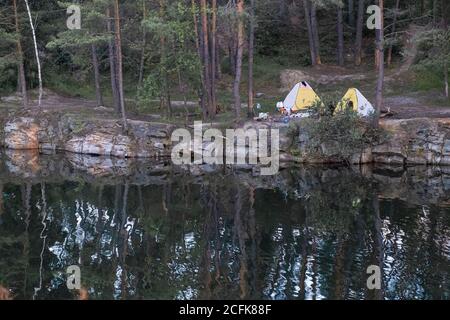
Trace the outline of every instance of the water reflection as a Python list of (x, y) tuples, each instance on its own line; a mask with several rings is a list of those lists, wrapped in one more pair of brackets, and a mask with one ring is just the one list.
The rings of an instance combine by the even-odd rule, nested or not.
[[(10, 153), (3, 156), (0, 166), (0, 265), (0, 298), (29, 299), (450, 299), (449, 267), (450, 251), (450, 173), (438, 168), (361, 168), (303, 167), (285, 170), (275, 177), (256, 177), (250, 172), (210, 169), (204, 174), (194, 174), (162, 164), (75, 156), (45, 156), (21, 153)], [(383, 290), (370, 292), (366, 287), (368, 265), (380, 265), (383, 273)], [(66, 286), (66, 267), (79, 264), (82, 274), (82, 290), (70, 292)]]

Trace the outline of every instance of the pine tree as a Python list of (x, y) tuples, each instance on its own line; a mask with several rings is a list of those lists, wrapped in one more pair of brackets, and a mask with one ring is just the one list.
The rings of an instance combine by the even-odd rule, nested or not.
[[(78, 59), (79, 62), (91, 61), (83, 66), (85, 68), (92, 68), (94, 77), (94, 83), (97, 107), (104, 105), (101, 87), (101, 78), (99, 61), (98, 56), (98, 47), (108, 43), (109, 36), (103, 26), (106, 16), (103, 14), (105, 2), (101, 0), (94, 0), (89, 2), (85, 2), (82, 7), (83, 17), (83, 27), (79, 30), (68, 30), (58, 33), (56, 37), (46, 45), (48, 49), (65, 48), (72, 52), (73, 55), (84, 56), (90, 57), (90, 60)], [(59, 2), (63, 8), (67, 8), (72, 3), (67, 3)]]

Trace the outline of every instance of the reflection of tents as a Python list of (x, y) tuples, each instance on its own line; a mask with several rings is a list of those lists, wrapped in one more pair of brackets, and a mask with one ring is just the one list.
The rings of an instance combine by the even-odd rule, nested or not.
[(368, 116), (375, 111), (372, 105), (361, 93), (358, 89), (352, 88), (347, 91), (347, 92), (338, 105), (336, 111), (341, 111), (347, 108), (355, 111), (361, 116)]
[(284, 108), (290, 113), (293, 113), (301, 111), (305, 111), (309, 108), (314, 106), (316, 103), (320, 102), (320, 98), (318, 96), (307, 82), (303, 82), (296, 84), (286, 98), (283, 103)]

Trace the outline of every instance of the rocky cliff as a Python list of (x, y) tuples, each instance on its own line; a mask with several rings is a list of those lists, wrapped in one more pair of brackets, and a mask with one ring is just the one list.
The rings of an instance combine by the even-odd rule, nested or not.
[[(171, 133), (176, 127), (170, 124), (129, 120), (129, 129), (127, 134), (123, 133), (119, 122), (115, 120), (97, 119), (61, 114), (44, 114), (36, 117), (26, 116), (11, 116), (3, 119), (0, 125), (0, 144), (8, 149), (27, 150), (54, 151), (58, 150), (81, 154), (112, 156), (120, 158), (143, 158), (166, 157), (170, 155), (171, 149)], [(417, 118), (419, 119), (385, 120), (380, 123), (386, 133), (386, 137), (381, 144), (368, 147), (355, 153), (350, 160), (353, 164), (372, 163), (384, 163), (400, 165), (410, 165), (414, 164), (429, 165), (450, 165), (450, 118), (433, 119)], [(275, 127), (280, 129), (281, 162), (296, 162), (327, 163), (340, 162), (330, 150), (335, 148), (328, 148), (324, 146), (319, 154), (307, 155), (306, 150), (307, 138), (301, 130), (296, 138), (290, 135), (288, 125), (277, 123), (259, 123), (251, 122), (244, 125), (245, 130), (251, 128), (255, 129)]]
[[(354, 164), (375, 163), (382, 163), (400, 165), (450, 165), (450, 118), (435, 119), (423, 118), (415, 119), (387, 120), (381, 121), (381, 127), (385, 130), (386, 136), (380, 144), (368, 147), (355, 153), (351, 158), (350, 162)], [(337, 148), (329, 148), (324, 144), (319, 153), (312, 155), (307, 155), (306, 146), (308, 142), (308, 137), (300, 130), (296, 143), (301, 156), (295, 158), (298, 162), (331, 163), (340, 161), (333, 152)]]
[(174, 126), (167, 124), (128, 120), (129, 127), (128, 132), (124, 134), (118, 121), (79, 117), (73, 115), (51, 114), (44, 114), (36, 117), (29, 117), (25, 116), (13, 117), (4, 120), (3, 130), (0, 134), (0, 142), (5, 148), (16, 150), (31, 150), (52, 151), (61, 150), (75, 153), (95, 155), (102, 155), (123, 158), (146, 158), (166, 156), (171, 143), (169, 139)]

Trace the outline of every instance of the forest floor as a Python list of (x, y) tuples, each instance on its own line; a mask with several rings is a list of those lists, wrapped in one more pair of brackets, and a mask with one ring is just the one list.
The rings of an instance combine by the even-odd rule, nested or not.
[[(428, 88), (417, 79), (414, 73), (409, 71), (401, 71), (401, 68), (386, 69), (386, 74), (384, 86), (384, 109), (392, 111), (395, 118), (402, 119), (427, 117), (432, 118), (450, 117), (450, 100), (444, 97), (443, 90), (432, 88)], [(373, 70), (361, 68), (342, 68), (334, 66), (320, 66), (313, 68), (307, 68), (300, 70), (286, 70), (281, 73), (281, 86), (283, 91), (292, 86), (301, 79), (306, 79), (323, 99), (338, 99), (342, 97), (349, 88), (358, 88), (366, 98), (374, 104), (375, 102), (376, 74)], [(420, 86), (426, 87), (420, 90)]]
[[(257, 96), (254, 102), (262, 105), (261, 111), (276, 114), (275, 106), (277, 101), (282, 101), (293, 85), (300, 81), (308, 81), (323, 99), (329, 101), (335, 101), (344, 95), (348, 88), (357, 87), (373, 104), (375, 100), (376, 74), (372, 67), (349, 68), (327, 65), (316, 67), (286, 69), (285, 67), (274, 64), (263, 63), (255, 72), (255, 84)], [(407, 70), (400, 65), (386, 70), (385, 87), (385, 109), (391, 110), (394, 114), (394, 118), (401, 119), (426, 117), (433, 118), (450, 117), (450, 101), (444, 97), (442, 90), (427, 87), (423, 80), (418, 80), (413, 72)], [(113, 119), (118, 117), (111, 107), (96, 107), (96, 102), (89, 97), (72, 96), (66, 92), (56, 92), (46, 88), (42, 102), (43, 109), (49, 112), (56, 110), (90, 116)], [(228, 84), (231, 78), (225, 74), (219, 86), (219, 102), (222, 106), (222, 113), (218, 115), (217, 122), (226, 123), (232, 119), (232, 98)], [(166, 122), (164, 111), (154, 107), (144, 110), (137, 110), (134, 99), (128, 99), (129, 108), (128, 117), (135, 120)], [(15, 109), (20, 108), (20, 99), (16, 94), (0, 98), (0, 109)], [(180, 101), (173, 101), (173, 109), (176, 115), (170, 122), (182, 122), (186, 121), (184, 103)], [(200, 116), (199, 104), (194, 101), (188, 101), (188, 107), (190, 114)], [(33, 90), (31, 97), (32, 109), (37, 108), (37, 93)], [(173, 96), (175, 100), (182, 100), (176, 91)], [(242, 96), (244, 102), (246, 89), (244, 85)], [(110, 105), (110, 99), (105, 97), (106, 104)], [(243, 114), (247, 107), (243, 104)]]

